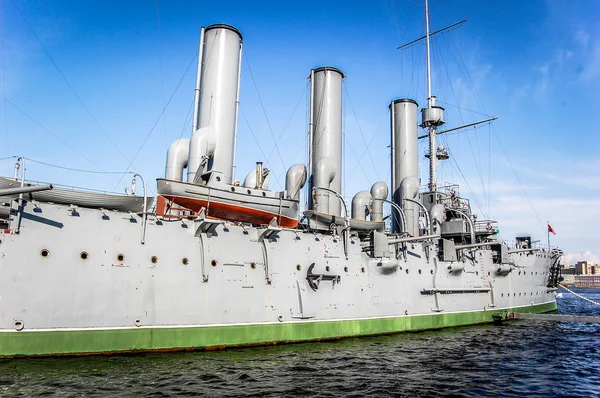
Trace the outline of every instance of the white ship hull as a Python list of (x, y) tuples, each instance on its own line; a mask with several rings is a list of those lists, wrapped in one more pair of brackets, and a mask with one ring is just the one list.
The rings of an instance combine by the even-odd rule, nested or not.
[[(555, 294), (547, 286), (551, 257), (546, 252), (510, 254), (516, 266), (507, 275), (499, 275), (490, 250), (483, 248), (476, 250), (459, 273), (449, 273), (448, 264), (427, 253), (430, 246), (418, 242), (407, 246), (407, 255), (392, 263), (369, 257), (362, 251), (359, 239), (351, 238), (346, 259), (342, 240), (332, 236), (289, 230), (275, 231), (223, 222), (206, 229), (206, 221), (148, 219), (145, 244), (141, 244), (141, 218), (120, 212), (104, 212), (92, 209), (79, 209), (77, 217), (72, 216), (67, 206), (52, 204), (28, 205), (22, 217), (19, 235), (9, 228), (3, 232), (0, 262), (0, 356), (76, 354), (154, 350), (170, 350), (278, 343), (427, 329), (492, 321), (492, 315), (509, 310), (538, 312), (556, 310)], [(306, 277), (313, 263), (311, 274), (323, 275), (315, 291)]]

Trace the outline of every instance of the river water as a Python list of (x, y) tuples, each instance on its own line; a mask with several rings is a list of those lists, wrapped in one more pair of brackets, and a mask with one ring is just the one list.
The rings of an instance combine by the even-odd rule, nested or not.
[[(54, 396), (76, 397), (83, 396), (142, 396), (157, 397), (180, 396), (318, 396), (327, 397), (350, 396), (545, 396), (600, 396), (600, 325), (530, 321), (516, 321), (497, 326), (490, 325), (456, 328), (438, 331), (344, 340), (325, 343), (310, 343), (271, 347), (235, 349), (223, 351), (98, 357), (0, 360), (0, 395), (13, 397)], [(569, 293), (558, 299), (559, 313), (600, 316), (600, 307), (582, 300)], [(577, 293), (600, 303), (600, 289), (577, 289)]]

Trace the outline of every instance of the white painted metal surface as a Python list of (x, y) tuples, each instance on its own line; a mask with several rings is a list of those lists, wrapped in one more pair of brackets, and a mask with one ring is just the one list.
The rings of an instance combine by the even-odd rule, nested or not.
[[(417, 199), (419, 185), (418, 178), (418, 132), (417, 111), (418, 105), (415, 101), (408, 99), (398, 99), (390, 103), (391, 123), (392, 155), (392, 197), (394, 202), (404, 209), (406, 217), (407, 232), (412, 235), (418, 235), (419, 229), (419, 209), (417, 205), (411, 202), (405, 202), (403, 198)], [(395, 221), (392, 225), (399, 225)]]
[[(329, 67), (321, 67), (312, 71), (311, 93), (312, 109), (310, 122), (312, 127), (311, 156), (312, 166), (311, 187), (328, 188), (341, 195), (342, 171), (342, 83), (344, 76), (340, 69)], [(318, 189), (315, 193), (315, 199), (311, 208), (319, 212), (335, 215), (342, 215), (341, 203), (334, 194)]]
[(196, 178), (198, 167), (202, 166), (201, 173), (208, 172), (213, 170), (221, 172), (225, 182), (232, 184), (235, 143), (239, 80), (242, 38), (238, 30), (228, 25), (211, 25), (204, 30), (202, 49), (202, 59), (198, 107), (198, 128), (193, 134), (191, 142), (188, 166), (188, 182), (193, 182)]

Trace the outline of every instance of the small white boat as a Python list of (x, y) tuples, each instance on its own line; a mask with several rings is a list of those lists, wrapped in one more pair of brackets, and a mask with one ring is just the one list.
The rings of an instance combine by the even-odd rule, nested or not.
[[(28, 199), (43, 202), (82, 206), (85, 207), (136, 213), (142, 213), (144, 208), (143, 204), (144, 200), (144, 196), (128, 195), (61, 188), (55, 187), (50, 190), (26, 193)], [(16, 188), (21, 187), (21, 182), (16, 180), (4, 177), (0, 177), (0, 189)], [(17, 198), (19, 195), (0, 196), (0, 201), (6, 202)], [(149, 209), (154, 199), (153, 197), (146, 198), (146, 209)], [(36, 184), (26, 182), (25, 186), (29, 187), (36, 186)]]
[(180, 206), (198, 213), (204, 208), (207, 216), (219, 219), (263, 225), (268, 225), (276, 218), (278, 227), (295, 228), (298, 224), (299, 201), (284, 197), (285, 192), (274, 192), (258, 189), (253, 189), (240, 186), (224, 186), (218, 188), (186, 182), (157, 178), (158, 193), (166, 199), (175, 203)]

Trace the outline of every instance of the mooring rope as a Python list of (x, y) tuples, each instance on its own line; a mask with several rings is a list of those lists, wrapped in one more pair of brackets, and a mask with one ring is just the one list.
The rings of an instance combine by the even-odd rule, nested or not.
[(600, 303), (587, 298), (569, 289), (563, 285), (561, 284), (559, 284), (560, 287), (580, 298), (593, 304), (600, 306)]

